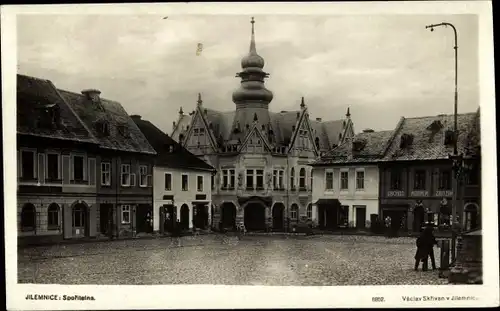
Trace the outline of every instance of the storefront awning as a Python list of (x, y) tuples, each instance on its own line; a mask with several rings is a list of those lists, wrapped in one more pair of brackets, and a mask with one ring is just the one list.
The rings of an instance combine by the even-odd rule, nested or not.
[(313, 204), (318, 205), (325, 205), (340, 206), (341, 204), (339, 200), (337, 199), (320, 199)]

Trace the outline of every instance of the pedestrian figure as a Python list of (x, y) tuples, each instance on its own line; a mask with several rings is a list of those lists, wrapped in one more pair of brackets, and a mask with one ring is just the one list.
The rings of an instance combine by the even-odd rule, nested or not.
[(416, 242), (417, 246), (417, 250), (415, 256), (415, 264), (414, 268), (417, 272), (420, 262), (423, 263), (422, 267), (422, 271), (428, 271), (428, 263), (429, 255), (431, 258), (431, 262), (433, 270), (437, 269), (436, 268), (435, 259), (433, 250), (433, 246), (438, 243), (437, 242), (433, 234), (433, 226), (426, 226), (423, 230), (419, 237), (418, 237)]
[(385, 219), (385, 224), (387, 237), (390, 237), (391, 233), (390, 234), (391, 228), (391, 217), (389, 216), (388, 215)]

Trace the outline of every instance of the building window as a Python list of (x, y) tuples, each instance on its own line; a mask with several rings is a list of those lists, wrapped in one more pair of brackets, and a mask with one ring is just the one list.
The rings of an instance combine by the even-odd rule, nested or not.
[(279, 170), (278, 181), (278, 185), (279, 189), (284, 189), (284, 170)]
[(333, 190), (333, 171), (327, 171), (325, 177), (325, 186), (326, 190)]
[(247, 170), (246, 173), (246, 185), (247, 189), (254, 189), (254, 171), (252, 170)]
[(23, 179), (27, 180), (31, 180), (35, 179), (36, 175), (35, 168), (35, 152), (33, 151), (23, 151), (25, 150), (21, 151), (21, 175)]
[(84, 179), (84, 156), (76, 155), (74, 155), (73, 158), (73, 176), (75, 181), (83, 181)]
[(21, 211), (21, 230), (24, 231), (34, 231), (36, 227), (36, 213), (35, 206), (32, 204), (28, 204), (24, 205)]
[(279, 189), (278, 180), (278, 170), (273, 170), (273, 189)]
[(110, 169), (111, 167), (109, 162), (102, 162), (101, 165), (101, 185), (106, 186), (110, 186), (111, 184), (111, 173)]
[(312, 220), (312, 206), (310, 203), (307, 207), (307, 218), (308, 220)]
[(148, 185), (148, 180), (147, 175), (148, 177), (147, 170), (147, 166), (145, 165), (140, 165), (139, 168), (140, 183), (140, 187), (147, 187)]
[(223, 176), (223, 183), (222, 188), (225, 189), (234, 189), (235, 183), (235, 170), (233, 169), (224, 169), (226, 170), (222, 170)]
[(348, 171), (342, 171), (340, 174), (340, 189), (343, 190), (347, 190), (348, 188), (348, 178), (349, 174)]
[(414, 174), (414, 190), (425, 190), (426, 186), (426, 171), (424, 170), (416, 170)]
[(291, 168), (290, 175), (290, 189), (293, 190), (295, 189), (295, 183), (294, 168)]
[(55, 203), (53, 203), (49, 205), (48, 210), (48, 229), (51, 230), (59, 229), (59, 206)]
[(402, 190), (401, 171), (400, 171), (396, 169), (390, 171), (390, 189), (393, 190)]
[(202, 192), (203, 190), (203, 176), (197, 176), (197, 190), (198, 192)]
[(356, 189), (360, 190), (364, 189), (364, 171), (357, 171), (356, 174)]
[(227, 189), (229, 186), (229, 170), (222, 170), (222, 174), (223, 180), (222, 185), (222, 189)]
[(262, 170), (256, 170), (256, 186), (257, 190), (261, 190), (264, 189), (264, 171)]
[(306, 176), (306, 172), (305, 168), (301, 168), (299, 172), (299, 187), (301, 190), (305, 190), (306, 186), (305, 184)]
[(230, 189), (234, 189), (235, 187), (235, 171), (236, 170), (233, 169), (229, 170), (229, 183), (230, 181), (229, 187)]
[(298, 218), (298, 206), (294, 204), (294, 205), (291, 206), (290, 213), (290, 219), (293, 220), (297, 220)]
[(451, 170), (442, 170), (439, 172), (439, 176), (438, 185), (439, 190), (450, 190), (451, 188), (452, 179), (450, 178), (452, 177)]
[(214, 190), (215, 188), (215, 176), (212, 172), (211, 179), (211, 189)]
[(52, 181), (57, 180), (60, 178), (59, 173), (59, 156), (58, 154), (48, 153), (47, 156), (47, 167), (46, 174), (49, 181)]
[(313, 189), (313, 172), (311, 169), (310, 174), (310, 188), (312, 192)]
[(471, 169), (466, 170), (466, 175), (465, 173), (466, 179), (466, 181), (467, 185), (474, 186), (479, 184), (479, 181), (481, 177), (481, 172), (477, 164), (475, 163), (473, 163), (470, 168)]
[(121, 220), (122, 224), (129, 224), (130, 222), (130, 205), (122, 205), (121, 214)]
[(170, 173), (165, 173), (165, 190), (167, 191), (171, 191), (172, 189), (172, 174)]
[(127, 187), (131, 185), (131, 168), (130, 164), (122, 164), (121, 167), (121, 186), (125, 186)]
[(182, 174), (182, 182), (181, 180), (182, 184), (182, 191), (188, 191), (188, 175), (186, 174)]

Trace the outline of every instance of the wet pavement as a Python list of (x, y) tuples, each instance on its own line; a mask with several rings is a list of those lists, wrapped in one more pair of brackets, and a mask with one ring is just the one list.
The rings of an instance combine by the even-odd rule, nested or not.
[[(415, 239), (406, 237), (389, 239), (384, 237), (358, 236), (245, 236), (240, 240), (237, 236), (212, 235), (146, 240), (134, 240), (34, 247), (18, 250), (18, 283), (139, 285), (160, 284), (199, 284), (301, 286), (342, 285), (431, 285), (446, 284), (447, 280), (438, 278), (438, 271), (413, 271), (415, 248)], [(439, 249), (435, 249), (436, 260), (439, 268)]]

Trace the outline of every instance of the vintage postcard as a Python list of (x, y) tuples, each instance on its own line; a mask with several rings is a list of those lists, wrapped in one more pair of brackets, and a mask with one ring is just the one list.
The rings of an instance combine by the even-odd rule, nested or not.
[(492, 7), (488, 1), (412, 2), (261, 3), (217, 3), (2, 6), (1, 13), (6, 273), (8, 310), (314, 308), (369, 307), (478, 307), (499, 305), (496, 149)]

